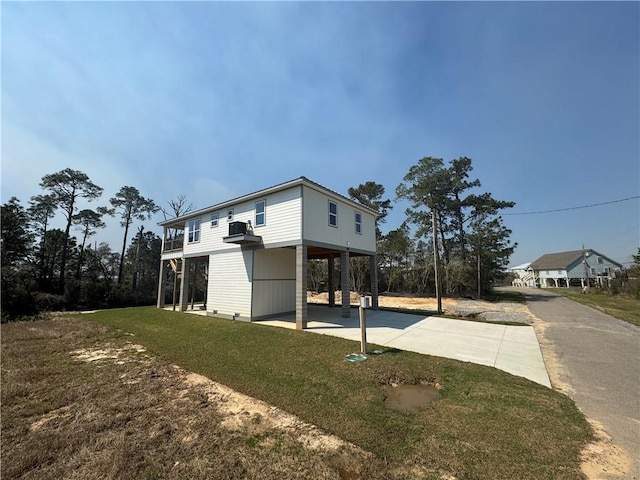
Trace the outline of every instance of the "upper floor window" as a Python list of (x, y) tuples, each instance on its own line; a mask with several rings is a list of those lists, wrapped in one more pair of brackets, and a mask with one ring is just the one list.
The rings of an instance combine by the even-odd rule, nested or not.
[(334, 202), (329, 200), (328, 205), (329, 210), (328, 211), (328, 221), (330, 226), (337, 227), (338, 225), (338, 216), (337, 203)]
[(188, 222), (188, 243), (199, 242), (200, 238), (201, 219), (195, 219)]
[(355, 233), (358, 234), (362, 234), (362, 214), (359, 212), (355, 212)]
[(211, 214), (211, 227), (213, 228), (218, 226), (219, 222), (219, 215), (216, 211), (216, 213)]
[(233, 221), (234, 217), (234, 210), (233, 208), (229, 208), (227, 211), (227, 221), (229, 222)]
[(604, 262), (602, 257), (598, 256), (597, 259), (597, 263), (599, 264), (603, 264)]
[(266, 200), (261, 200), (256, 202), (255, 207), (255, 227), (266, 225)]

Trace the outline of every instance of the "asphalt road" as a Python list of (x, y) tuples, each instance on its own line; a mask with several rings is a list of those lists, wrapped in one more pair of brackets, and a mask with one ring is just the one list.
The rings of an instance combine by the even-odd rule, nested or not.
[(632, 470), (628, 478), (640, 478), (640, 328), (545, 290), (537, 289), (520, 289), (527, 299), (529, 309), (536, 317), (548, 324), (545, 334), (546, 340), (554, 351), (564, 371), (562, 381), (570, 386), (573, 392), (568, 393), (587, 417), (602, 423), (615, 444), (625, 449), (631, 458)]

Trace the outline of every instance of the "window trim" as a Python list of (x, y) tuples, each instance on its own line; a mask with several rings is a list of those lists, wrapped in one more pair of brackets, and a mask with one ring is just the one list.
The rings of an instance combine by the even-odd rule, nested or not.
[[(196, 218), (198, 219), (193, 219), (188, 221), (188, 230), (187, 243), (189, 244), (196, 243), (200, 243), (201, 233), (201, 218)], [(195, 227), (197, 223), (197, 228)]]
[[(328, 224), (329, 226), (334, 228), (338, 228), (338, 206), (337, 202), (330, 200), (328, 200)], [(331, 205), (335, 205), (335, 213), (331, 213)], [(335, 218), (335, 224), (331, 224), (332, 217)]]
[[(255, 227), (261, 227), (266, 225), (266, 199), (262, 199), (255, 202), (255, 213), (254, 217)], [(263, 205), (261, 214), (258, 211), (258, 207), (259, 203)], [(260, 214), (262, 217), (262, 222), (260, 223), (259, 224), (258, 217)]]
[(232, 222), (234, 219), (234, 208), (228, 208), (226, 214), (227, 222)]
[[(355, 233), (359, 235), (362, 235), (362, 213), (358, 211), (354, 211), (354, 223)], [(358, 219), (359, 216), (359, 221)]]
[(216, 212), (211, 214), (210, 228), (217, 228), (219, 225), (219, 212)]

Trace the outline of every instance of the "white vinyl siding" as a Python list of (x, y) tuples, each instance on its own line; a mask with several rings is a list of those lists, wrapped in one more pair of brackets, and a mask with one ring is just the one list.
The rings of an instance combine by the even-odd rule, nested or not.
[(207, 304), (207, 311), (217, 310), (221, 314), (232, 315), (238, 312), (242, 317), (249, 318), (251, 314), (251, 288), (253, 261), (253, 251), (237, 249), (238, 250), (209, 255), (209, 266)]
[[(373, 213), (355, 208), (352, 204), (342, 200), (337, 196), (329, 199), (338, 205), (338, 213), (350, 221), (339, 221), (336, 228), (328, 226), (327, 216), (328, 212), (328, 198), (327, 194), (305, 186), (303, 195), (304, 201), (303, 231), (305, 240), (346, 248), (348, 242), (350, 248), (367, 252), (376, 252), (375, 227), (375, 217)], [(356, 210), (362, 213), (362, 235), (356, 234), (352, 220)]]
[(253, 299), (253, 310), (252, 314), (254, 318), (295, 311), (295, 269), (296, 265), (295, 250), (286, 248), (256, 250), (254, 256)]

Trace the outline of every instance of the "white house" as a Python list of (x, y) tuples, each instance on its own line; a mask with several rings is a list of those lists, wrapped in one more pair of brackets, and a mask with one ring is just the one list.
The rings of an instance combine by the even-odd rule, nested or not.
[(531, 263), (529, 262), (517, 266), (508, 268), (507, 270), (515, 275), (515, 277), (512, 281), (512, 286), (517, 287), (535, 287), (535, 281), (532, 269), (530, 267)]
[[(165, 305), (165, 290), (169, 268), (174, 269), (176, 282), (174, 290), (179, 292), (179, 307), (181, 311), (188, 308), (190, 285), (199, 281), (206, 293), (205, 307), (207, 314), (249, 321), (295, 312), (297, 329), (307, 328), (307, 259), (328, 259), (330, 273), (336, 258), (340, 259), (342, 298), (349, 298), (349, 256), (368, 256), (370, 260), (372, 307), (377, 308), (376, 250), (375, 222), (377, 213), (305, 177), (296, 179), (159, 223), (164, 229), (158, 297), (158, 309)], [(335, 306), (333, 273), (329, 277), (329, 307)], [(343, 303), (341, 313), (343, 317), (350, 317), (349, 301)]]
[(602, 285), (618, 275), (622, 269), (622, 265), (594, 250), (587, 249), (565, 252), (546, 254), (531, 263), (530, 268), (533, 275), (535, 284), (544, 287), (556, 287), (583, 286), (598, 284)]

